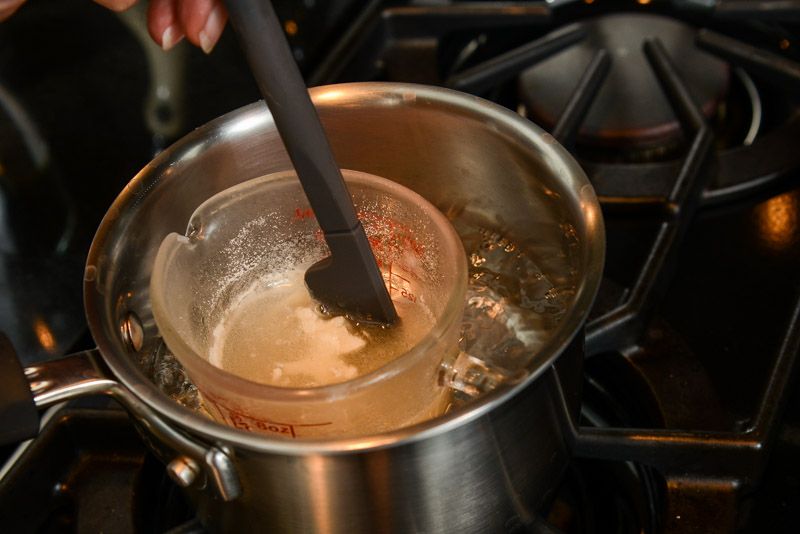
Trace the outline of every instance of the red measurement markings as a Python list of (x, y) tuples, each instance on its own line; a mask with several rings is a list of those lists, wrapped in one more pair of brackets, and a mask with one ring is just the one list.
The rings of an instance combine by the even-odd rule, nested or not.
[[(406, 225), (397, 222), (387, 217), (374, 213), (359, 211), (357, 215), (364, 225), (365, 230), (380, 229), (378, 233), (373, 233), (367, 237), (379, 268), (384, 269), (387, 263), (400, 260), (405, 253), (409, 252), (418, 258), (422, 257), (425, 250), (424, 246), (414, 239), (412, 229)], [(315, 218), (315, 214), (311, 208), (294, 207), (292, 219), (298, 221)], [(319, 242), (325, 242), (324, 234), (318, 229), (315, 233), (315, 239)], [(416, 302), (416, 297), (407, 290), (404, 297)], [(411, 276), (416, 278), (412, 268), (405, 269)], [(402, 292), (399, 288), (394, 289)]]
[(379, 268), (384, 268), (384, 262), (382, 259), (385, 254), (383, 250), (383, 245), (382, 241), (378, 238), (374, 236), (368, 236), (368, 241), (375, 257), (377, 264)]
[(417, 258), (422, 257), (423, 251), (424, 253), (424, 248), (421, 244), (411, 237), (407, 235), (403, 235), (401, 238), (402, 245), (405, 250), (411, 250)]
[(386, 254), (390, 254), (395, 249), (410, 251), (418, 257), (422, 257), (425, 249), (413, 236), (414, 232), (410, 227), (385, 216), (375, 213), (359, 211), (357, 215), (368, 232), (371, 228), (379, 229), (379, 235), (374, 235), (369, 236), (370, 242), (377, 256), (379, 252), (385, 250)]
[(390, 294), (393, 291), (399, 292), (402, 297), (412, 302), (417, 302), (417, 296), (411, 291), (411, 282), (406, 278), (397, 273), (392, 271), (392, 265), (390, 264), (388, 269), (389, 287)]
[(283, 423), (265, 419), (257, 418), (247, 414), (238, 407), (231, 406), (230, 401), (221, 397), (202, 392), (202, 397), (220, 416), (229, 425), (243, 430), (277, 434), (287, 437), (296, 438), (298, 429), (308, 427), (313, 427), (324, 426), (332, 424), (331, 422), (309, 424)]
[(303, 220), (305, 219), (314, 218), (315, 216), (311, 208), (307, 208), (303, 209), (304, 208), (297, 207), (294, 211), (293, 219), (297, 221)]

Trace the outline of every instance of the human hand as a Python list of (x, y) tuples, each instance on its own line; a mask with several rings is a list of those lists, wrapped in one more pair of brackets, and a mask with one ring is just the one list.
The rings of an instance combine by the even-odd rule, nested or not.
[[(206, 53), (210, 53), (223, 31), (227, 18), (227, 13), (221, 0), (149, 0), (147, 16), (148, 30), (154, 41), (167, 51), (184, 38), (201, 49)], [(0, 0), (0, 21), (4, 21), (16, 12), (26, 0)], [(135, 4), (138, 0), (93, 0), (97, 3), (117, 12), (123, 11)]]

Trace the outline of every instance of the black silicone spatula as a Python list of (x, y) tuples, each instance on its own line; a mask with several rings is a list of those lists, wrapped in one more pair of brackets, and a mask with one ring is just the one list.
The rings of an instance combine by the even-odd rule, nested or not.
[(261, 92), (268, 106), (331, 252), (330, 256), (311, 266), (306, 273), (305, 280), (312, 296), (335, 313), (344, 313), (358, 321), (391, 324), (397, 320), (396, 311), (386, 288), (362, 226), (356, 215), (351, 198), (332, 153), (326, 136), (272, 6), (270, 0), (225, 0), (231, 20)]

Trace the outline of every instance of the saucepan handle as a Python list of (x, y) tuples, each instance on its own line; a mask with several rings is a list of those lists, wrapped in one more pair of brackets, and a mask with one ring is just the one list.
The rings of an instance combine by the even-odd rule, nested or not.
[(31, 389), (15, 351), (10, 341), (4, 334), (0, 332), (0, 445), (18, 442), (36, 436), (39, 430), (39, 416)]
[(156, 438), (177, 454), (167, 465), (168, 472), (179, 485), (186, 487), (193, 485), (203, 486), (209, 480), (216, 488), (221, 498), (227, 502), (241, 496), (241, 488), (230, 451), (221, 446), (198, 442), (170, 426), (150, 408), (110, 375), (97, 349), (76, 353), (58, 360), (45, 362), (22, 368), (8, 339), (0, 333), (0, 430), (0, 445), (35, 437), (39, 430), (38, 409), (85, 395), (102, 394), (110, 396), (119, 402), (148, 433)]

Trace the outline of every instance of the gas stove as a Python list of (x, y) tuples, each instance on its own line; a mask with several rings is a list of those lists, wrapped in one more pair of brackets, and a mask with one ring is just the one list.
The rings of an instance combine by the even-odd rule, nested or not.
[[(508, 525), (508, 532), (793, 532), (799, 500), (800, 405), (794, 365), (800, 348), (800, 31), (800, 2), (750, 0), (482, 2), (374, 2), (277, 3), (290, 43), (310, 85), (377, 80), (413, 82), (450, 87), (492, 100), (540, 124), (577, 157), (600, 197), (609, 239), (603, 284), (585, 328), (586, 356), (581, 429), (571, 467), (552, 491), (535, 525)], [(43, 185), (33, 191), (3, 188), (4, 198), (40, 206), (39, 212), (5, 212), (4, 287), (14, 297), (0, 317), (22, 355), (32, 361), (92, 345), (80, 317), (80, 271), (90, 235), (117, 190), (159, 149), (191, 127), (258, 98), (229, 30), (211, 57), (186, 48), (177, 59), (183, 82), (173, 86), (175, 98), (162, 98), (156, 119), (146, 113), (156, 85), (166, 83), (134, 30), (138, 21), (118, 18), (90, 5), (68, 9), (43, 0), (0, 28), (0, 42), (17, 46), (18, 54), (0, 54), (8, 101), (19, 102), (23, 121), (5, 105), (3, 149), (24, 140), (22, 163), (3, 167), (33, 173)], [(39, 439), (6, 453), (10, 457), (0, 475), (0, 520), (12, 531), (63, 532), (203, 532), (192, 510), (117, 407), (92, 398), (50, 410)], [(30, 44), (25, 32), (55, 16), (78, 22), (78, 11), (92, 44), (49, 24), (52, 39)], [(24, 232), (32, 213), (49, 215), (43, 236)], [(22, 135), (28, 122), (38, 133), (39, 145)], [(54, 57), (45, 57), (57, 41), (71, 44)], [(46, 166), (35, 146), (47, 148)], [(167, 128), (176, 113), (181, 127)], [(67, 58), (73, 69), (57, 68)]]

